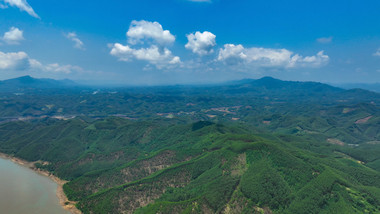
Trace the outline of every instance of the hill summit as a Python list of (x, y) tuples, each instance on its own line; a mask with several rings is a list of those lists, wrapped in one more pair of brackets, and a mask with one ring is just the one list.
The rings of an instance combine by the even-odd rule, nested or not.
[(43, 89), (55, 89), (67, 87), (72, 87), (77, 85), (74, 81), (66, 79), (64, 80), (57, 80), (46, 78), (34, 78), (28, 75), (24, 76), (23, 76), (16, 78), (0, 81), (0, 90), (4, 91), (13, 92), (28, 90)]

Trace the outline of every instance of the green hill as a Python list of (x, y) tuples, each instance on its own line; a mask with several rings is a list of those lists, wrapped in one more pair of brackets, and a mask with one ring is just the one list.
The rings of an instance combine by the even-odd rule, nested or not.
[[(380, 201), (380, 172), (370, 168), (353, 157), (338, 151), (340, 146), (300, 136), (262, 133), (250, 128), (239, 126), (229, 126), (205, 122), (200, 122), (187, 125), (163, 120), (135, 122), (117, 118), (109, 118), (90, 122), (80, 119), (64, 121), (49, 120), (30, 122), (9, 123), (1, 125), (1, 151), (31, 161), (42, 160), (50, 164), (37, 166), (48, 170), (62, 178), (71, 180), (63, 187), (70, 200), (78, 201), (78, 207), (85, 213), (249, 213), (253, 212), (298, 213), (378, 213)], [(354, 148), (344, 147), (347, 152), (359, 151)], [(319, 148), (313, 148), (316, 144)]]
[(69, 199), (77, 202), (77, 207), (85, 213), (380, 213), (380, 94), (359, 89), (346, 90), (319, 83), (283, 81), (267, 77), (257, 80), (241, 80), (218, 85), (111, 88), (67, 87), (63, 90), (58, 88), (30, 89), (26, 85), (48, 80), (38, 80), (25, 77), (14, 81), (22, 86), (22, 93), (0, 91), (0, 151), (35, 163), (36, 167), (69, 181), (64, 186), (64, 190)]

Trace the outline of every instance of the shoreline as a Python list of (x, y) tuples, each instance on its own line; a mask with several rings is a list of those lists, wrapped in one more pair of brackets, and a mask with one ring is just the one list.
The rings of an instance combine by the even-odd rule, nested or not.
[(13, 162), (17, 164), (28, 168), (39, 174), (47, 177), (54, 181), (57, 185), (56, 195), (59, 200), (60, 205), (66, 210), (73, 214), (83, 214), (80, 210), (75, 207), (76, 203), (77, 202), (71, 201), (69, 201), (63, 190), (63, 185), (69, 181), (67, 181), (63, 180), (51, 174), (50, 172), (41, 170), (36, 168), (35, 168), (34, 164), (37, 162), (29, 162), (25, 160), (0, 152), (0, 158), (11, 160)]

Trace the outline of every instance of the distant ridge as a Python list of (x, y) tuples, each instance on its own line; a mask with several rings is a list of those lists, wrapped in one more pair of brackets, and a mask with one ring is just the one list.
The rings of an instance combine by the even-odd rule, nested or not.
[(311, 81), (289, 81), (277, 79), (269, 76), (267, 76), (257, 79), (245, 79), (233, 81), (228, 82), (229, 85), (241, 85), (260, 86), (268, 88), (272, 88), (293, 87), (308, 86), (312, 86), (316, 87), (316, 86), (329, 88), (331, 90), (337, 91), (341, 91), (343, 90), (339, 87), (338, 87), (323, 83)]
[[(190, 94), (207, 92), (213, 94), (234, 96), (238, 95), (260, 97), (271, 97), (280, 100), (308, 100), (312, 99), (316, 100), (335, 97), (336, 99), (347, 100), (357, 99), (369, 101), (375, 99), (380, 100), (380, 94), (375, 92), (370, 91), (363, 89), (352, 89), (348, 90), (327, 84), (318, 82), (306, 81), (286, 81), (267, 76), (259, 79), (245, 79), (215, 84), (193, 86), (189, 85), (171, 85), (155, 87), (153, 86), (147, 86), (142, 88), (136, 87), (133, 91), (141, 93), (141, 90), (154, 91), (167, 94), (182, 93)], [(67, 79), (61, 80), (57, 80), (46, 78), (34, 78), (28, 75), (12, 79), (0, 81), (0, 92), (11, 93), (37, 92), (41, 92), (46, 89), (51, 89), (48, 91), (58, 91), (65, 93), (63, 89), (94, 88), (94, 86), (82, 85)], [(97, 86), (106, 89), (117, 88), (124, 88), (119, 86)]]
[(356, 83), (352, 83), (348, 84), (336, 84), (336, 86), (346, 89), (363, 89), (373, 91), (379, 93), (380, 93), (380, 83), (369, 83), (371, 84), (360, 83), (354, 84)]
[(34, 78), (28, 75), (24, 76), (23, 76), (16, 78), (0, 81), (0, 90), (3, 92), (15, 92), (27, 90), (42, 89), (59, 89), (69, 87), (78, 86), (76, 85), (78, 84), (73, 81), (67, 79), (63, 80), (57, 80), (45, 78)]
[(309, 81), (308, 82), (296, 81), (285, 81), (273, 78), (274, 77), (265, 77), (258, 79), (246, 79), (235, 81), (230, 81), (226, 89), (227, 91), (235, 94), (236, 93), (253, 92), (251, 91), (270, 93), (285, 94), (289, 95), (292, 93), (313, 94), (313, 95), (317, 94), (336, 93), (344, 91), (343, 89), (326, 84), (317, 82), (313, 82)]

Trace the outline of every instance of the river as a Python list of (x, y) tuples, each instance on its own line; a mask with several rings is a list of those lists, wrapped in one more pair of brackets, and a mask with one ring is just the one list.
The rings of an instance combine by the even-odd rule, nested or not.
[(56, 195), (57, 184), (49, 178), (39, 174), (28, 168), (17, 164), (7, 159), (0, 158), (0, 213), (9, 214), (67, 214), (71, 213), (62, 208), (59, 203), (59, 200)]

